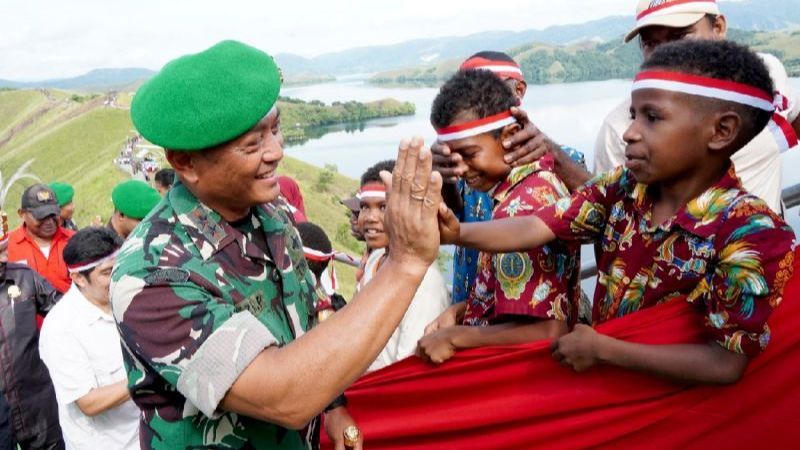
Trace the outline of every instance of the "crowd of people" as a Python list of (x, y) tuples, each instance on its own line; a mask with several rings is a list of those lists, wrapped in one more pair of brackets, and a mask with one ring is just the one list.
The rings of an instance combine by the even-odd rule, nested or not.
[[(782, 218), (780, 153), (797, 144), (800, 104), (778, 59), (725, 40), (726, 22), (715, 1), (642, 0), (627, 41), (638, 39), (645, 59), (629, 97), (607, 116), (597, 140), (594, 174), (590, 172), (580, 151), (554, 142), (518, 108), (528, 89), (520, 66), (504, 52), (483, 51), (468, 58), (438, 92), (429, 115), (438, 140), (428, 149), (419, 137), (401, 141), (397, 159), (378, 162), (363, 173), (357, 193), (342, 202), (354, 237), (364, 243), (353, 299), (341, 296), (332, 262), (337, 256), (329, 238), (305, 211), (300, 185), (276, 172), (284, 152), (277, 98), (282, 77), (270, 55), (233, 40), (172, 61), (139, 89), (131, 108), (132, 121), (143, 138), (164, 148), (171, 168), (155, 173), (154, 186), (135, 179), (118, 184), (110, 194), (115, 210), (107, 223), (79, 228), (73, 220), (75, 189), (67, 183), (33, 184), (24, 190), (18, 212), (22, 225), (10, 232), (3, 212), (0, 244), (0, 449), (318, 448), (322, 429), (337, 450), (368, 446), (369, 438), (349, 411), (345, 389), (365, 373), (379, 370), (412, 356), (442, 366), (458, 352), (471, 348), (550, 341), (554, 361), (581, 373), (603, 363), (683, 383), (734, 384), (770, 341), (769, 319), (792, 275), (795, 234)], [(597, 333), (594, 326), (670, 301), (689, 301), (704, 324), (708, 342), (658, 346), (627, 342)], [(580, 289), (580, 244), (594, 243), (599, 273), (592, 301)], [(434, 261), (442, 244), (456, 244), (453, 280), (446, 281)]]

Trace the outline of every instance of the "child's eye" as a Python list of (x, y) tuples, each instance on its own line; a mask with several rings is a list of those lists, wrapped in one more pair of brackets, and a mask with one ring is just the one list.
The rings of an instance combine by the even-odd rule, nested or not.
[(646, 116), (647, 121), (653, 123), (657, 122), (660, 119), (656, 115), (652, 113), (648, 113)]
[(385, 211), (386, 207), (385, 205), (381, 205), (380, 209), (383, 213)]

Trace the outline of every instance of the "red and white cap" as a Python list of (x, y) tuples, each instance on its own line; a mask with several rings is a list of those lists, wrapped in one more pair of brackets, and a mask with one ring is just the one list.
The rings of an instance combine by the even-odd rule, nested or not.
[(475, 56), (463, 62), (459, 68), (460, 72), (471, 70), (487, 70), (493, 72), (500, 78), (504, 80), (513, 79), (525, 82), (523, 73), (519, 65), (515, 61), (495, 60), (483, 57)]
[(639, 73), (634, 80), (633, 91), (644, 89), (657, 89), (716, 99), (740, 104), (774, 113), (772, 118), (767, 127), (773, 135), (781, 151), (784, 152), (798, 145), (798, 138), (792, 126), (779, 112), (786, 110), (789, 106), (787, 99), (779, 93), (771, 94), (756, 87), (731, 81), (677, 72), (647, 70)]
[(511, 111), (506, 111), (492, 116), (442, 128), (436, 129), (439, 142), (448, 142), (475, 136), (502, 128), (511, 124), (516, 123), (516, 119), (512, 115)]
[(706, 15), (710, 14), (715, 16), (722, 15), (715, 0), (640, 0), (637, 9), (635, 27), (625, 36), (625, 42), (629, 42), (637, 36), (642, 28), (653, 26), (664, 26), (672, 28), (680, 28), (687, 27), (696, 23)]

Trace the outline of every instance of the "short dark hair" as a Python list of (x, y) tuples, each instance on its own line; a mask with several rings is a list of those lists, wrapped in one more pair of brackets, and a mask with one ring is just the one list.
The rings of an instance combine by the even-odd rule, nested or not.
[[(517, 104), (517, 100), (509, 86), (493, 73), (485, 70), (470, 70), (456, 73), (443, 85), (433, 103), (430, 118), (432, 125), (436, 128), (443, 128), (449, 126), (462, 113), (471, 112), (479, 119), (489, 117), (507, 111)], [(497, 137), (501, 130), (496, 130), (493, 134)]]
[(507, 54), (503, 52), (495, 51), (481, 51), (476, 53), (465, 60), (466, 61), (475, 58), (482, 58), (487, 59), (493, 61), (498, 61), (511, 62), (516, 64), (516, 61), (512, 57)]
[(395, 160), (386, 160), (379, 162), (367, 169), (361, 177), (360, 187), (370, 183), (381, 182), (380, 173), (382, 171), (386, 171), (391, 173), (394, 169), (395, 165)]
[(170, 187), (172, 186), (175, 180), (175, 173), (174, 169), (168, 168), (158, 170), (155, 174), (154, 177), (155, 182), (161, 185), (161, 186)]
[[(70, 266), (81, 265), (87, 264), (109, 256), (119, 249), (123, 241), (117, 234), (104, 227), (88, 227), (82, 229), (70, 238), (63, 251), (63, 258), (66, 264)], [(89, 275), (94, 269), (90, 269), (79, 273), (88, 279)]]
[[(332, 244), (325, 232), (322, 228), (315, 224), (310, 222), (302, 222), (296, 226), (304, 247), (319, 251), (323, 253), (331, 253), (332, 249)], [(320, 262), (307, 260), (309, 268), (319, 280), (321, 275), (328, 266), (329, 262)]]
[[(774, 91), (774, 84), (763, 60), (747, 47), (730, 41), (700, 40), (687, 39), (660, 45), (643, 65), (641, 69), (665, 69), (739, 83), (754, 87), (771, 95)], [(720, 100), (703, 98), (708, 105), (716, 104), (727, 108), (734, 107), (746, 122), (744, 129), (746, 142), (748, 142), (762, 131), (770, 120), (772, 113), (756, 108)]]

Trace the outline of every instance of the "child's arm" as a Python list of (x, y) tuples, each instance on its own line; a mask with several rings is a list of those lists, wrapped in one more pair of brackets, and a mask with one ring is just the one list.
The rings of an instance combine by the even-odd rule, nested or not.
[(420, 340), (417, 355), (424, 359), (435, 364), (441, 364), (452, 357), (457, 350), (489, 346), (499, 346), (520, 344), (548, 339), (554, 339), (567, 333), (568, 329), (566, 322), (555, 320), (543, 320), (532, 323), (507, 323), (482, 327), (461, 325), (444, 328), (425, 336)]
[(535, 216), (529, 216), (519, 217), (475, 223), (460, 224), (451, 210), (442, 208), (440, 212), (440, 231), (443, 244), (453, 244), (472, 248), (491, 253), (504, 253), (529, 250), (544, 245), (555, 239), (555, 234), (542, 220)]
[(654, 375), (681, 382), (711, 384), (731, 384), (737, 382), (744, 372), (748, 362), (748, 356), (727, 350), (714, 341), (706, 344), (652, 345), (627, 342), (597, 333), (593, 328), (585, 325), (577, 325), (574, 331), (556, 340), (552, 345), (553, 357), (562, 364), (570, 366), (577, 372), (582, 372), (599, 363), (609, 364)]

